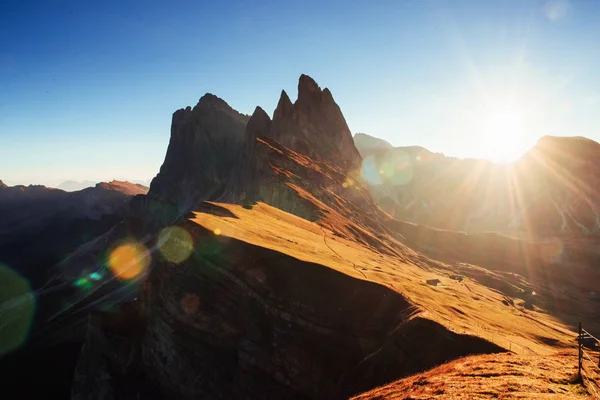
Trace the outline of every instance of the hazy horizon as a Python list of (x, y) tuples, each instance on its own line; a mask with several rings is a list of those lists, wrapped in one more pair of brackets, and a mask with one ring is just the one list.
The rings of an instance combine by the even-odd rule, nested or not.
[(282, 88), (295, 100), (297, 79), (303, 72), (331, 90), (353, 133), (360, 132), (384, 139), (395, 146), (418, 145), (450, 156), (488, 159), (501, 162), (514, 160), (544, 135), (583, 136), (599, 141), (600, 73), (593, 68), (600, 62), (600, 30), (594, 29), (600, 16), (600, 3), (554, 0), (522, 2), (430, 1), (332, 1), (316, 3), (294, 2), (257, 2), (179, 3), (145, 2), (139, 5), (105, 2), (100, 4), (28, 2), (0, 4), (1, 35), (0, 42), (0, 178), (7, 183), (56, 185), (65, 180), (148, 180), (157, 175), (169, 142), (171, 115), (176, 109), (195, 105), (204, 92), (214, 93), (242, 113), (251, 114), (257, 104), (272, 115)]

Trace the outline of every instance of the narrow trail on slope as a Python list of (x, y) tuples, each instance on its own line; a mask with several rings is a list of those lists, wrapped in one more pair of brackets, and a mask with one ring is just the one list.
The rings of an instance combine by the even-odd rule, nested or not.
[(322, 226), (321, 228), (323, 232), (323, 236), (324, 244), (336, 255), (343, 260), (344, 260), (351, 263), (352, 264), (354, 269), (358, 272), (366, 279), (368, 279), (366, 275), (356, 266), (356, 264), (348, 260), (343, 257), (338, 253), (327, 243), (326, 236), (326, 231)]
[(548, 198), (555, 208), (558, 214), (560, 215), (562, 222), (560, 229), (561, 232), (564, 232), (567, 226), (565, 215), (563, 211), (550, 195), (548, 195)]
[(565, 210), (566, 215), (571, 218), (572, 221), (581, 229), (582, 233), (586, 235), (590, 233), (588, 228), (586, 227), (574, 218), (571, 213), (567, 210)]

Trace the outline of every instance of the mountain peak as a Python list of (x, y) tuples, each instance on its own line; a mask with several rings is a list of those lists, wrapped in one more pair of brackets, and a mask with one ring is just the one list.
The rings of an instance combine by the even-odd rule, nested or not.
[(534, 155), (534, 158), (542, 156), (554, 158), (558, 157), (561, 158), (567, 157), (579, 160), (590, 160), (600, 158), (600, 144), (590, 139), (579, 136), (566, 137), (568, 136), (552, 136), (548, 135), (540, 138), (533, 148), (529, 150), (526, 154)]
[(310, 77), (308, 75), (302, 74), (299, 79), (298, 88), (298, 98), (295, 105), (306, 105), (313, 106), (319, 103), (321, 99), (322, 93), (321, 89), (317, 83)]
[(308, 75), (302, 74), (298, 82), (298, 99), (292, 104), (286, 92), (282, 91), (277, 107), (273, 114), (273, 119), (269, 136), (290, 149), (308, 153), (309, 156), (318, 155), (322, 158), (339, 161), (341, 165), (353, 169), (360, 165), (360, 156), (353, 143), (351, 134), (341, 111), (335, 102), (331, 93), (328, 89), (321, 90), (318, 84)]
[(321, 90), (319, 86), (314, 79), (307, 75), (303, 74), (302, 74), (299, 79), (298, 85), (299, 95), (300, 93), (313, 92), (320, 92)]
[(255, 120), (263, 120), (263, 121), (267, 120), (270, 122), (271, 120), (267, 113), (260, 106), (256, 106), (256, 107), (253, 113), (248, 122), (248, 125)]
[(293, 107), (293, 105), (288, 95), (285, 90), (282, 90), (281, 93), (280, 98), (278, 102), (277, 109), (289, 109)]
[(392, 144), (382, 139), (363, 133), (356, 133), (353, 138), (354, 143), (356, 147), (363, 157), (367, 156), (374, 152), (384, 151), (388, 150), (393, 149)]
[(223, 99), (211, 93), (207, 92), (206, 94), (202, 96), (199, 100), (199, 104), (228, 104)]
[(212, 196), (229, 178), (233, 165), (239, 158), (244, 146), (244, 131), (250, 117), (232, 108), (222, 99), (211, 93), (207, 93), (200, 98), (196, 106), (178, 110), (174, 113), (171, 126), (171, 135), (164, 161), (157, 176), (151, 181), (149, 193), (132, 201), (132, 215), (142, 215), (149, 210), (161, 210), (154, 213), (155, 217), (152, 223), (160, 224), (190, 210), (193, 205)]
[(197, 105), (193, 109), (193, 111), (206, 111), (210, 110), (219, 109), (230, 113), (241, 114), (233, 109), (226, 101), (219, 97), (211, 93), (207, 93), (199, 99)]
[(246, 126), (245, 131), (245, 142), (246, 152), (250, 151), (251, 152), (255, 145), (256, 137), (266, 136), (269, 134), (271, 123), (271, 119), (265, 111), (258, 105), (250, 118)]

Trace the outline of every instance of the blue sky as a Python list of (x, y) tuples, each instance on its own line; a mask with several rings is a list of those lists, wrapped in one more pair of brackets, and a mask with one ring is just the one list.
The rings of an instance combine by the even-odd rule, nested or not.
[(545, 134), (582, 135), (600, 141), (600, 1), (414, 1), (257, 1), (136, 1), (20, 2), (8, 0), (0, 4), (0, 179), (12, 183), (55, 185), (65, 180), (151, 179), (159, 170), (168, 144), (171, 115), (176, 109), (194, 104), (207, 91), (220, 96), (240, 112), (251, 113), (257, 104), (272, 114), (282, 88), (295, 98), (298, 75), (306, 72), (323, 87), (329, 87), (343, 111), (352, 132), (363, 132), (386, 139), (395, 145), (421, 145), (435, 151), (459, 157), (483, 157), (503, 162), (515, 158)]

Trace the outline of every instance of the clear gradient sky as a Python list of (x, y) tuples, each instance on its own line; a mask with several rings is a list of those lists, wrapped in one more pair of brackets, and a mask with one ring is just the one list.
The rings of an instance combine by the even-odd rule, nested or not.
[(272, 114), (282, 88), (295, 98), (298, 75), (306, 72), (323, 87), (329, 87), (344, 114), (352, 132), (364, 132), (387, 140), (397, 146), (419, 144), (433, 151), (461, 157), (481, 157), (502, 161), (512, 160), (546, 134), (600, 138), (600, 2), (592, 0), (516, 1), (357, 1), (190, 1), (4, 1), (0, 4), (0, 178), (7, 183), (56, 185), (65, 180), (149, 179), (157, 173), (168, 145), (171, 114), (179, 108), (195, 104), (205, 92), (213, 92), (242, 113), (251, 113), (257, 104)]

